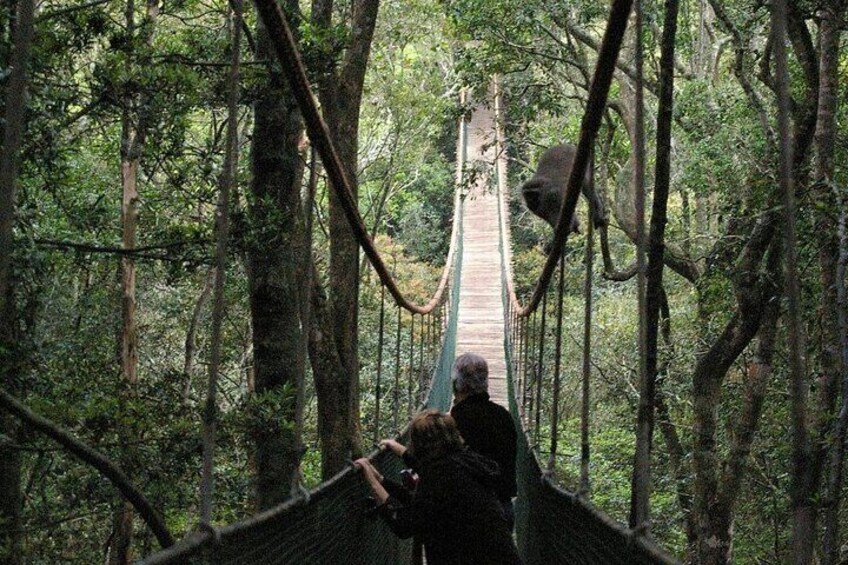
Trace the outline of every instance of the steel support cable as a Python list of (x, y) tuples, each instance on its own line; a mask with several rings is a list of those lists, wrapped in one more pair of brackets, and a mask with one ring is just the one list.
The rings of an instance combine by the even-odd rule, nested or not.
[(436, 310), (427, 314), (427, 327), (424, 333), (424, 347), (427, 351), (427, 357), (428, 365), (433, 353), (433, 335), (432, 331), (433, 325), (433, 314)]
[(512, 370), (515, 377), (515, 386), (517, 390), (521, 390), (523, 380), (522, 369), (522, 356), (524, 345), (524, 319), (515, 318), (514, 322), (517, 326), (516, 330), (517, 340), (517, 351), (514, 351), (512, 356), (513, 364)]
[(417, 383), (419, 386), (419, 397), (416, 399), (418, 403), (422, 401), (421, 394), (423, 390), (422, 384), (426, 369), (424, 359), (425, 331), (425, 325), (424, 314), (420, 315), (419, 344), (419, 360), (418, 369), (416, 373)]
[[(616, 62), (621, 46), (633, 0), (614, 0), (610, 12), (594, 73), (585, 110), (582, 118), (579, 141), (568, 182), (565, 196), (553, 237), (553, 244), (537, 283), (528, 302), (523, 306), (516, 296), (510, 263), (507, 263), (507, 287), (508, 299), (519, 316), (526, 316), (537, 308), (548, 286), (564, 247), (570, 227), (570, 220), (575, 211), (583, 176), (588, 165), (593, 143), (601, 123)], [(495, 87), (496, 99), (495, 103), (497, 131), (496, 138), (499, 148), (499, 167), (503, 161), (505, 168), (505, 155), (501, 155), (504, 144), (504, 136), (502, 128), (500, 91), (496, 81)], [(506, 216), (501, 218), (501, 235), (505, 242), (510, 242)], [(499, 187), (504, 198), (505, 183)]]
[(544, 348), (546, 333), (547, 301), (547, 292), (542, 300), (541, 326), (539, 336), (538, 368), (536, 384), (536, 408), (534, 426), (536, 444), (538, 445), (540, 441), (540, 432), (542, 399), (542, 379), (544, 372)]
[(303, 116), (309, 138), (320, 155), (332, 188), (336, 193), (354, 236), (380, 279), (387, 288), (397, 304), (411, 313), (426, 314), (442, 302), (452, 272), (453, 260), (457, 246), (460, 203), (458, 186), (454, 198), (455, 209), (450, 248), (439, 284), (431, 299), (423, 306), (413, 304), (401, 292), (379, 253), (376, 249), (359, 212), (357, 203), (352, 195), (351, 186), (334, 145), (329, 130), (320, 113), (309, 83), (294, 37), (280, 6), (272, 0), (253, 0), (268, 32), (269, 37), (280, 63), (281, 71), (286, 77)]
[(435, 357), (436, 352), (439, 350), (439, 344), (441, 341), (442, 336), (441, 327), (441, 318), (444, 308), (444, 303), (443, 303), (434, 311), (434, 315), (431, 315), (431, 357)]
[(519, 389), (522, 394), (522, 411), (526, 398), (527, 379), (528, 373), (527, 369), (528, 359), (529, 343), (531, 335), (529, 332), (530, 328), (530, 317), (526, 317), (522, 319), (523, 326), (522, 330), (524, 337), (521, 368), (522, 374), (521, 385)]
[(516, 386), (520, 387), (522, 382), (521, 367), (521, 355), (523, 348), (524, 335), (523, 332), (523, 318), (519, 318), (515, 315), (513, 315), (513, 324), (515, 327), (515, 340), (513, 343), (513, 351), (511, 356), (512, 362), (512, 371), (516, 378)]
[(583, 359), (581, 393), (581, 458), (578, 496), (588, 499), (590, 491), (589, 465), (590, 461), (590, 437), (589, 433), (590, 417), (590, 406), (591, 344), (592, 307), (594, 243), (594, 227), (592, 222), (587, 223), (585, 264), (586, 265), (584, 285), (584, 323), (583, 346)]
[(526, 414), (528, 410), (528, 390), (529, 392), (529, 400), (530, 404), (529, 411), (532, 415), (533, 403), (533, 388), (538, 377), (536, 370), (536, 360), (533, 356), (536, 350), (536, 340), (538, 335), (537, 331), (537, 312), (533, 312), (532, 318), (528, 318), (530, 337), (527, 350), (526, 359), (527, 366), (526, 369), (530, 375), (530, 380), (525, 382), (525, 387), (523, 391), (522, 402), (522, 408)]
[(411, 419), (413, 415), (413, 395), (414, 361), (414, 345), (415, 347), (414, 337), (415, 313), (410, 312), (409, 353), (407, 367), (407, 411), (408, 419)]
[(524, 335), (523, 348), (521, 352), (521, 363), (520, 372), (521, 376), (516, 391), (516, 401), (520, 411), (520, 415), (523, 416), (526, 406), (526, 393), (528, 381), (528, 358), (529, 342), (532, 335), (530, 325), (531, 317), (526, 317), (522, 319), (522, 331)]
[(564, 284), (564, 271), (565, 257), (560, 253), (559, 274), (557, 293), (557, 310), (555, 352), (554, 361), (555, 365), (554, 370), (554, 382), (552, 406), (551, 421), (551, 431), (550, 454), (548, 464), (548, 472), (553, 473), (555, 469), (555, 462), (558, 446), (559, 408), (561, 381), (561, 372), (562, 368), (561, 359), (562, 331)]
[(393, 397), (393, 431), (398, 434), (399, 430), (400, 392), (400, 362), (402, 315), (403, 309), (397, 306), (397, 323), (395, 341), (395, 367)]
[(375, 417), (373, 441), (375, 445), (380, 438), (379, 430), (381, 414), (381, 401), (382, 389), (381, 384), (384, 338), (385, 322), (385, 286), (381, 286), (379, 321), (377, 364), (375, 398)]
[(515, 344), (517, 340), (516, 318), (514, 312), (509, 312), (507, 315), (509, 335), (510, 336), (509, 345), (511, 353), (510, 358), (511, 371), (515, 372), (515, 357), (514, 353), (515, 349)]
[(512, 355), (513, 363), (512, 371), (516, 378), (514, 385), (519, 391), (521, 389), (523, 381), (522, 368), (522, 355), (524, 348), (525, 335), (524, 332), (524, 322), (526, 318), (519, 318), (515, 315), (513, 323), (516, 327), (516, 338), (517, 350), (513, 351)]

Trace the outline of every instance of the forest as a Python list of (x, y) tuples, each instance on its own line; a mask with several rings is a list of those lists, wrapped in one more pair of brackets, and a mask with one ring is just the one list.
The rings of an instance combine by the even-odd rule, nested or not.
[[(579, 139), (612, 2), (577, 0), (254, 0), (3, 0), (0, 14), (0, 563), (131, 563), (204, 526), (234, 524), (308, 492), (372, 450), (375, 438), (397, 435), (425, 394), (439, 343), (424, 319), (389, 308), (392, 298), (361, 248), (329, 164), (320, 159), (312, 121), (296, 97), (269, 13), (283, 13), (366, 232), (408, 301), (425, 305), (439, 286), (451, 244), (460, 125), (474, 107), (492, 105), (492, 79), (497, 76), (508, 176), (512, 266), (519, 296), (531, 294), (550, 250), (552, 228), (528, 211), (520, 192), (546, 147)], [(556, 478), (567, 490), (580, 491), (580, 383), (584, 303), (591, 297), (592, 504), (623, 524), (628, 521), (638, 431), (649, 416), (651, 537), (684, 563), (842, 563), (848, 560), (848, 520), (844, 466), (848, 411), (848, 86), (848, 3), (844, 0), (642, 0), (630, 17), (592, 149), (592, 174), (607, 220), (596, 231), (584, 200), (577, 209), (581, 229), (563, 247), (563, 383), (538, 375), (540, 390), (558, 386), (559, 405), (538, 399), (535, 434), (549, 435), (552, 410), (560, 421), (552, 460)], [(646, 289), (658, 310), (639, 319), (640, 268), (659, 283)], [(589, 298), (584, 288), (585, 250), (593, 230), (599, 241)], [(642, 369), (637, 339), (652, 327), (656, 354)], [(656, 379), (647, 392), (639, 383), (645, 369)], [(408, 367), (389, 366), (408, 351)], [(640, 223), (639, 201), (649, 216)]]

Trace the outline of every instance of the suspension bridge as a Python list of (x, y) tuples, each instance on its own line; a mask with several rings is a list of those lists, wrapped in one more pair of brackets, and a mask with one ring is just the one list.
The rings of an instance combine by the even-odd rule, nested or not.
[[(489, 361), (491, 399), (510, 408), (521, 431), (518, 462), (519, 492), (516, 504), (516, 539), (524, 563), (582, 563), (593, 564), (676, 563), (647, 537), (620, 524), (590, 504), (585, 496), (563, 490), (532, 448), (535, 442), (527, 431), (533, 420), (526, 410), (528, 389), (531, 396), (539, 375), (528, 381), (526, 366), (531, 363), (530, 336), (514, 327), (515, 312), (509, 307), (511, 282), (504, 174), (503, 147), (498, 139), (495, 112), (479, 104), (469, 120), (460, 125), (459, 155), (468, 159), (457, 168), (481, 171), (470, 188), (459, 183), (449, 277), (446, 310), (437, 327), (441, 341), (427, 397), (421, 405), (446, 410), (450, 404), (450, 370), (453, 357), (468, 350), (482, 354)], [(365, 501), (369, 491), (356, 472), (350, 467), (309, 493), (240, 523), (197, 531), (172, 547), (152, 555), (142, 562), (148, 565), (168, 563), (390, 564), (413, 563), (418, 559), (412, 542), (397, 539), (381, 521), (368, 514)], [(384, 453), (373, 453), (373, 458), (388, 477), (400, 470), (398, 460)]]
[[(425, 406), (447, 411), (451, 403), (450, 370), (455, 355), (471, 350), (484, 356), (490, 365), (490, 397), (510, 409), (519, 432), (517, 469), (516, 542), (523, 561), (528, 564), (671, 564), (677, 561), (652, 541), (645, 521), (632, 528), (618, 522), (590, 503), (588, 489), (589, 436), (584, 431), (581, 449), (581, 488), (571, 493), (557, 482), (554, 462), (556, 457), (561, 363), (562, 273), (556, 314), (545, 320), (554, 269), (563, 263), (561, 249), (567, 235), (567, 220), (574, 212), (593, 137), (596, 132), (631, 5), (627, 0), (614, 2), (588, 100), (568, 188), (555, 232), (553, 246), (529, 302), (521, 304), (513, 285), (508, 217), (505, 145), (500, 116), (502, 104), (495, 80), (491, 100), (480, 101), (459, 125), (455, 205), (451, 244), (443, 275), (435, 295), (425, 307), (412, 304), (401, 293), (365, 229), (328, 132), (315, 103), (292, 36), (284, 17), (274, 3), (257, 0), (257, 5), (304, 116), (310, 138), (317, 149), (365, 256), (398, 308), (395, 346), (394, 416), (397, 420), (401, 371), (408, 380), (408, 414)], [(352, 465), (309, 492), (246, 520), (220, 528), (205, 525), (175, 544), (142, 560), (143, 564), (219, 563), (224, 564), (385, 564), (422, 563), (419, 544), (397, 538), (366, 504), (369, 490)], [(544, 402), (551, 406), (549, 461), (542, 462), (538, 451), (541, 407)], [(386, 477), (400, 472), (401, 461), (389, 454), (377, 451), (370, 456)], [(550, 347), (545, 353), (546, 323), (557, 325), (553, 362)], [(403, 309), (408, 313), (409, 340), (404, 344), (400, 341)], [(646, 485), (634, 479), (633, 499), (647, 498)], [(541, 386), (546, 372), (553, 372), (553, 391)], [(382, 361), (377, 370), (377, 407), (380, 403)], [(587, 405), (588, 370), (584, 370), (583, 401)], [(588, 430), (588, 411), (583, 410), (583, 430)], [(373, 434), (380, 432), (379, 407)], [(380, 348), (385, 330), (381, 313)], [(409, 348), (402, 364), (400, 348)]]

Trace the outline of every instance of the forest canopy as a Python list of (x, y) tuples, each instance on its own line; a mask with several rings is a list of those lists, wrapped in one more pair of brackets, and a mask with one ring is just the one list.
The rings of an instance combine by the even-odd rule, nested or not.
[[(114, 1), (14, 0), (0, 6), (0, 397), (0, 562), (131, 562), (193, 532), (199, 523), (229, 525), (296, 497), (333, 476), (370, 450), (373, 438), (397, 435), (426, 392), (439, 346), (424, 318), (400, 312), (360, 248), (334, 177), (307, 132), (309, 116), (299, 102), (257, 4), (236, 0)], [(848, 169), (848, 25), (845, 0), (787, 2), (783, 35), (778, 0), (642, 1), (640, 36), (631, 15), (592, 149), (591, 171), (607, 221), (594, 227), (585, 198), (578, 205), (579, 230), (563, 248), (562, 400), (555, 410), (549, 396), (533, 397), (531, 433), (549, 438), (553, 413), (560, 419), (552, 474), (569, 491), (581, 490), (580, 432), (585, 250), (593, 237), (591, 352), (591, 502), (620, 523), (632, 521), (631, 486), (638, 431), (650, 419), (650, 536), (681, 561), (696, 563), (842, 562), (847, 534), (843, 461), (848, 418), (848, 300), (846, 296)], [(493, 80), (500, 92), (516, 293), (531, 295), (551, 249), (552, 228), (528, 211), (520, 191), (548, 146), (578, 142), (609, 14), (609, 3), (577, 0), (353, 0), (349, 2), (279, 0), (283, 12), (367, 235), (408, 300), (426, 305), (449, 265), (462, 122), (476, 109), (494, 109)], [(644, 368), (639, 353), (638, 268), (648, 274), (647, 322), (653, 354)], [(645, 197), (645, 263), (640, 266), (638, 204)], [(402, 371), (385, 351), (411, 352)], [(532, 386), (551, 392), (553, 375), (543, 373)], [(459, 170), (468, 183), (490, 171)], [(541, 361), (553, 366), (553, 346)]]

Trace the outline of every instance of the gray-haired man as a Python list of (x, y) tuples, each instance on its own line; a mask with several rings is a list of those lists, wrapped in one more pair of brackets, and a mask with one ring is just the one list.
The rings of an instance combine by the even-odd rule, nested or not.
[(490, 400), (488, 392), (488, 367), (484, 357), (474, 353), (465, 353), (455, 360), (452, 376), (454, 403), (451, 413), (466, 444), (469, 448), (498, 463), (500, 470), (500, 476), (495, 490), (510, 527), (514, 525), (514, 515), (512, 499), (517, 493), (515, 467), (517, 444), (517, 434), (514, 422), (508, 410)]

